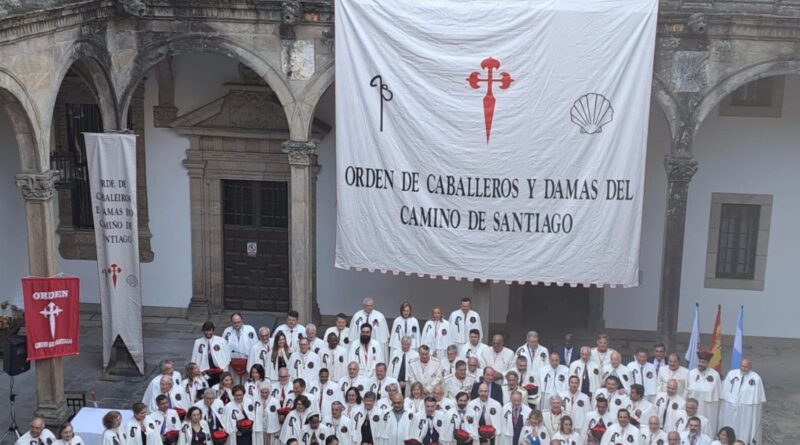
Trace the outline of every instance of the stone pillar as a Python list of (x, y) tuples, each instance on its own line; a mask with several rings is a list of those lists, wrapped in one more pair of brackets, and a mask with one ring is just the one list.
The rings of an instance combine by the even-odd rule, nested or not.
[(660, 340), (665, 343), (668, 351), (675, 351), (680, 297), (681, 276), (688, 190), (689, 183), (697, 170), (697, 162), (689, 152), (680, 152), (665, 156), (665, 166), (668, 179), (667, 200), (661, 278), (658, 325), (658, 332)]
[(290, 278), (291, 300), (291, 309), (298, 311), (301, 323), (306, 323), (311, 321), (313, 317), (313, 276), (315, 256), (314, 251), (314, 223), (315, 201), (314, 181), (317, 143), (313, 141), (298, 141), (290, 140), (283, 143), (283, 152), (287, 154), (290, 167)]
[[(29, 269), (31, 276), (48, 277), (57, 274), (56, 261), (54, 210), (55, 184), (58, 174), (54, 170), (41, 173), (24, 173), (16, 176), (16, 185), (22, 189), (22, 194), (25, 199)], [(67, 418), (67, 409), (64, 394), (63, 364), (61, 358), (35, 361), (37, 389), (37, 406), (36, 415), (43, 417), (49, 426), (61, 425)]]
[(473, 309), (480, 314), (484, 336), (484, 342), (491, 344), (490, 324), (491, 310), (491, 282), (482, 282), (479, 280), (473, 280), (473, 294), (472, 299), (473, 305)]

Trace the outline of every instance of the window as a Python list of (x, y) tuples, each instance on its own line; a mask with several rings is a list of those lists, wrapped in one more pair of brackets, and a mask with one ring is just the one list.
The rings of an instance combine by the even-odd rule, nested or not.
[(88, 170), (86, 156), (85, 141), (82, 132), (103, 132), (103, 125), (99, 107), (94, 104), (76, 104), (66, 103), (64, 107), (67, 137), (67, 154), (71, 159), (72, 173), (68, 174), (73, 180), (69, 187), (72, 199), (72, 217), (73, 227), (80, 229), (94, 229), (91, 201)]
[(710, 288), (753, 290), (763, 290), (765, 273), (772, 200), (772, 195), (761, 195), (714, 193), (712, 197), (706, 272), (705, 287)]
[(721, 101), (719, 109), (720, 116), (761, 117), (781, 117), (785, 76), (775, 76), (754, 80), (738, 88)]

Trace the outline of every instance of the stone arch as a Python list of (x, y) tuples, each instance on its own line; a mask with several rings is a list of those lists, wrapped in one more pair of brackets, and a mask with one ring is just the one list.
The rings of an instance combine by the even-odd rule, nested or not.
[(45, 151), (47, 146), (44, 142), (40, 125), (41, 117), (36, 108), (32, 99), (23, 83), (9, 71), (0, 67), (0, 103), (8, 115), (12, 123), (15, 133), (19, 151), (21, 171), (25, 173), (38, 173), (49, 169), (49, 156)]
[(657, 75), (654, 75), (652, 89), (653, 98), (661, 110), (668, 124), (671, 138), (675, 138), (679, 130), (679, 124), (681, 117), (681, 112), (677, 102), (673, 96), (668, 90), (665, 85)]
[(58, 65), (58, 70), (54, 76), (55, 82), (48, 99), (48, 109), (45, 117), (50, 123), (58, 95), (67, 72), (72, 68), (85, 83), (93, 93), (103, 119), (103, 124), (106, 130), (114, 130), (122, 128), (117, 106), (117, 97), (111, 77), (107, 67), (111, 67), (111, 58), (106, 48), (93, 41), (79, 39)]
[(294, 97), (287, 82), (280, 71), (254, 52), (227, 37), (202, 35), (188, 35), (156, 43), (141, 49), (134, 60), (132, 70), (127, 77), (127, 82), (119, 87), (119, 113), (123, 121), (127, 114), (127, 109), (135, 89), (146, 73), (167, 57), (190, 53), (209, 53), (222, 55), (239, 61), (253, 70), (266, 81), (270, 88), (274, 91), (285, 111), (294, 106)]
[(776, 60), (757, 64), (746, 67), (738, 71), (719, 81), (703, 98), (695, 109), (692, 115), (692, 136), (696, 135), (702, 123), (708, 115), (726, 96), (730, 94), (738, 88), (754, 80), (769, 77), (788, 74), (796, 74), (800, 73), (800, 60)]
[(308, 140), (311, 136), (312, 128), (314, 120), (320, 100), (334, 82), (335, 75), (334, 62), (332, 59), (322, 69), (318, 71), (298, 98), (294, 111), (291, 115), (287, 113), (290, 118), (289, 122), (291, 134), (293, 140)]

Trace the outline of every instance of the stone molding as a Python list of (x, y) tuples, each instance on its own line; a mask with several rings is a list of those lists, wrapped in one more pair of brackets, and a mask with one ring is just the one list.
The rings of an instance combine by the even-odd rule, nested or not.
[(282, 151), (287, 154), (290, 165), (299, 165), (308, 166), (314, 164), (314, 158), (318, 144), (316, 141), (294, 141), (290, 140), (282, 143)]
[(22, 195), (25, 200), (40, 201), (46, 201), (55, 196), (56, 190), (55, 184), (59, 176), (59, 172), (52, 170), (41, 173), (24, 173), (16, 175), (15, 180), (16, 185), (22, 189)]

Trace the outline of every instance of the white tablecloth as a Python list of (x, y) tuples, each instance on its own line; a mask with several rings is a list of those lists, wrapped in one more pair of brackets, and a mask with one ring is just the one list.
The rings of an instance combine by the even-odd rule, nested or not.
[[(113, 409), (83, 407), (71, 421), (75, 433), (81, 437), (86, 445), (100, 445), (104, 428), (102, 421), (104, 415)], [(124, 426), (127, 421), (134, 417), (132, 410), (115, 410), (120, 412), (122, 417), (122, 425)]]

